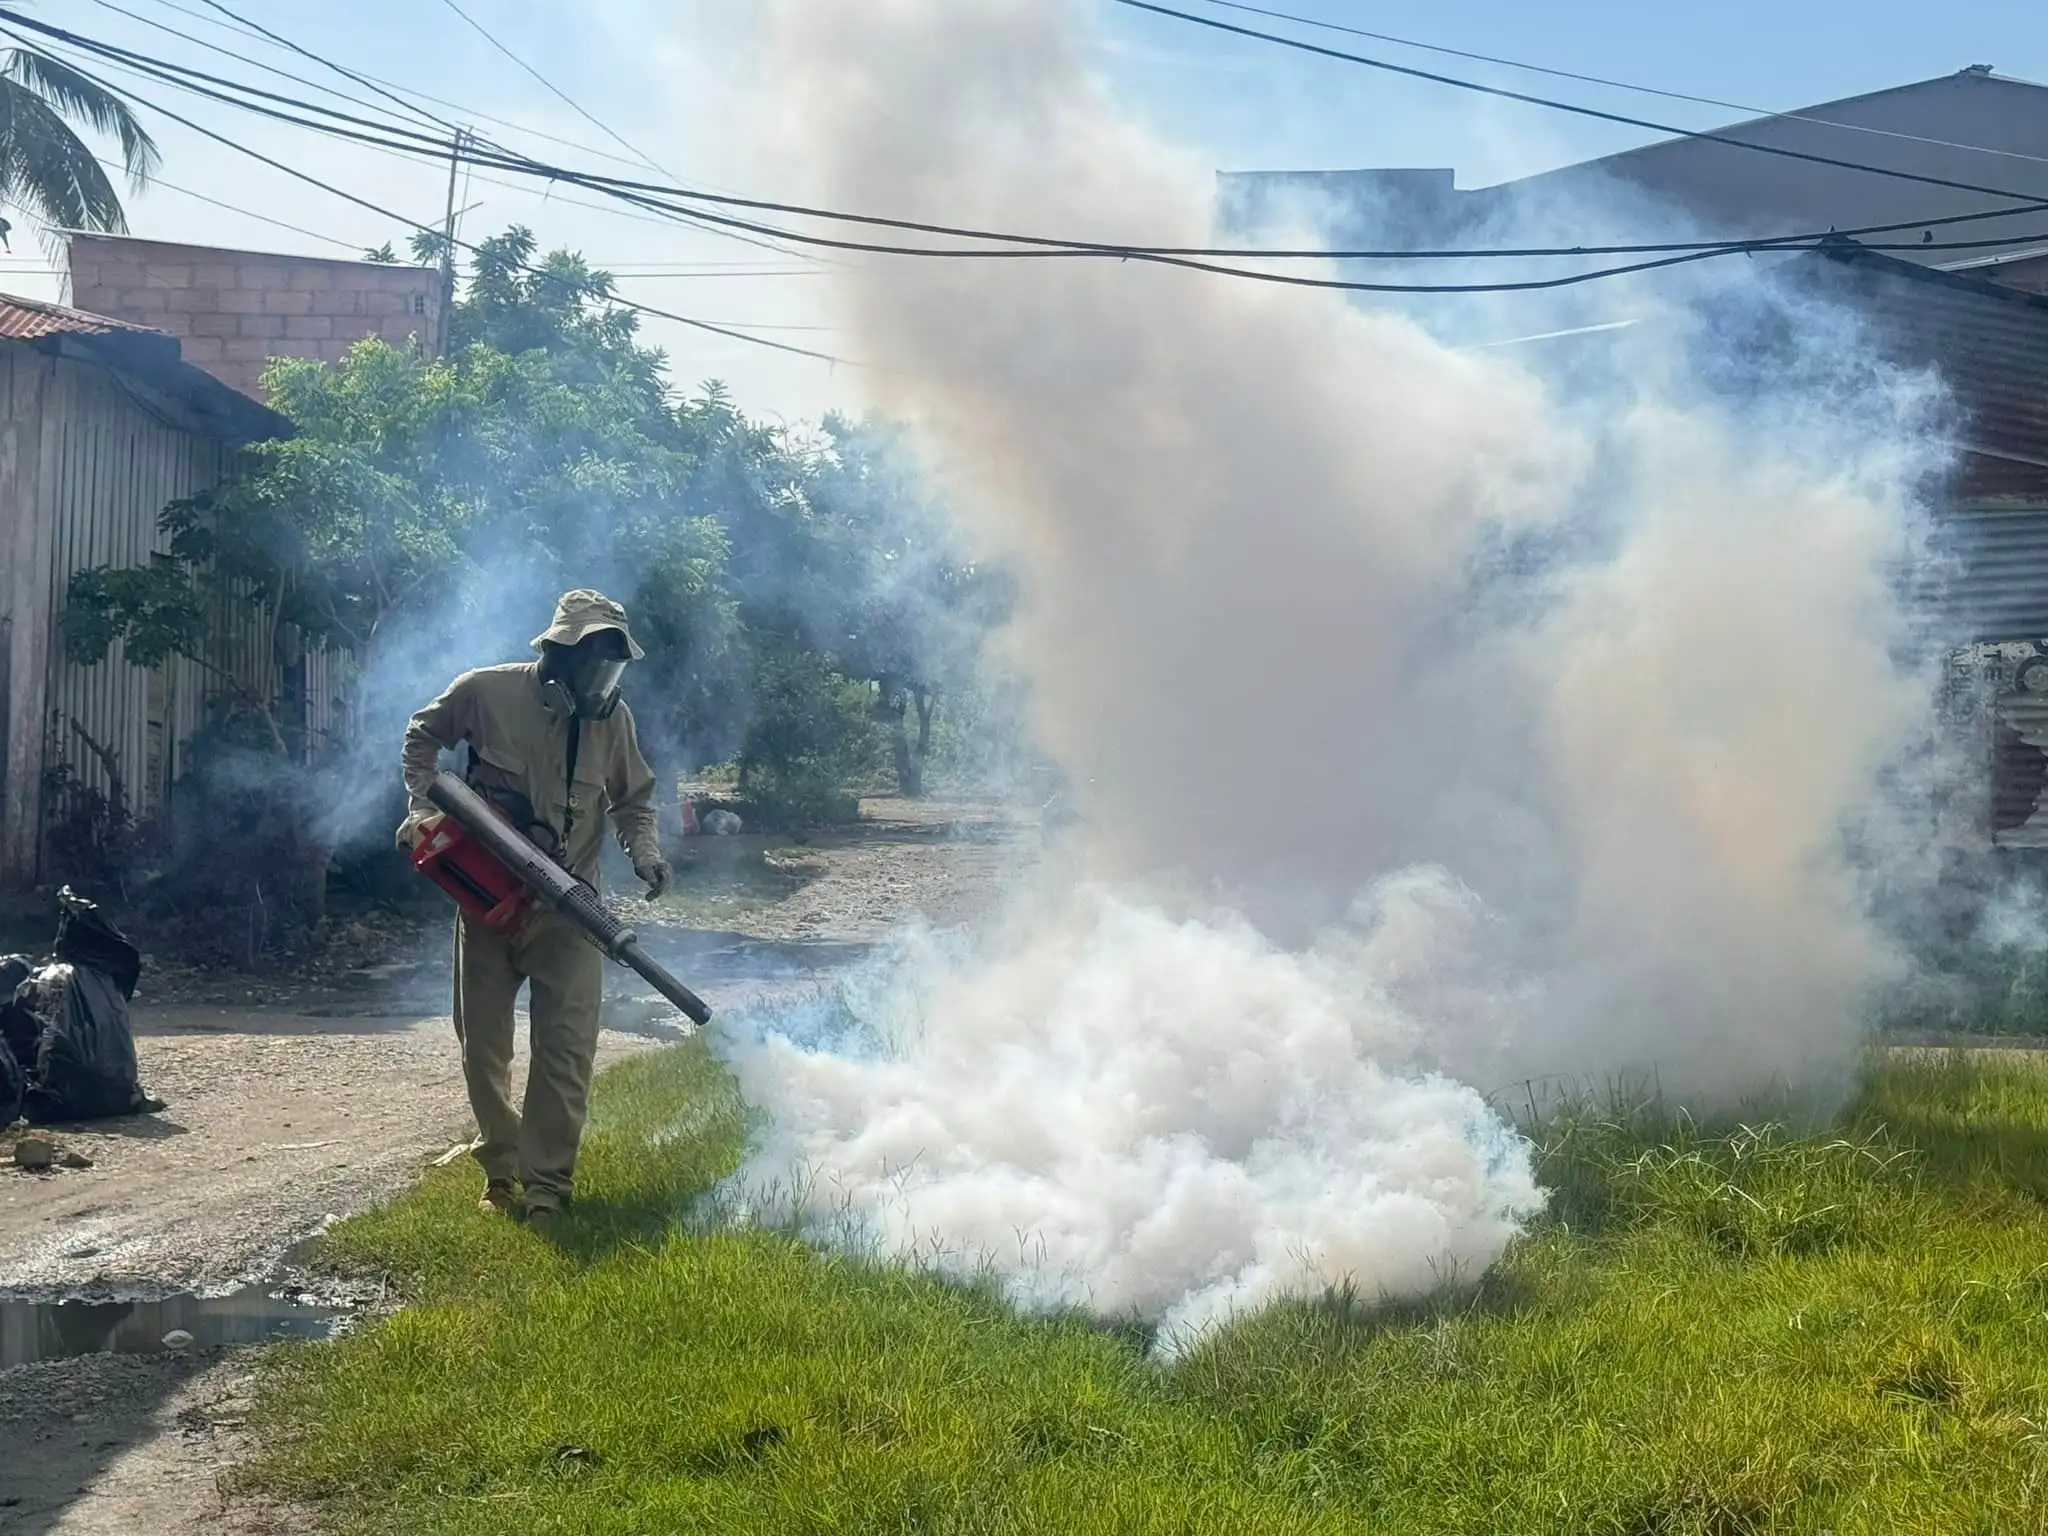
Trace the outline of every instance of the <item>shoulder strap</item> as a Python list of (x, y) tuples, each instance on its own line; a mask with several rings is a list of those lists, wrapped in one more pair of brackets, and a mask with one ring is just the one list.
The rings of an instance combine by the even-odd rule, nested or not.
[(576, 798), (575, 775), (579, 754), (582, 721), (580, 715), (572, 714), (569, 719), (566, 755), (566, 804), (562, 843), (563, 857), (567, 859), (576, 813)]

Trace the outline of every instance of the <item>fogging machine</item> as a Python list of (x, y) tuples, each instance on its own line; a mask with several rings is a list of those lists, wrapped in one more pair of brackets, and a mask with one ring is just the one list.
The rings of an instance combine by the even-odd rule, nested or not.
[(635, 933), (605, 909), (594, 887), (572, 875), (514, 827), (461, 778), (439, 771), (425, 797), (443, 815), (428, 827), (412, 854), (413, 867), (451, 896), (462, 910), (497, 934), (515, 933), (538, 909), (549, 908), (567, 918), (607, 957), (632, 969), (699, 1026), (710, 1021), (710, 1007), (643, 950)]

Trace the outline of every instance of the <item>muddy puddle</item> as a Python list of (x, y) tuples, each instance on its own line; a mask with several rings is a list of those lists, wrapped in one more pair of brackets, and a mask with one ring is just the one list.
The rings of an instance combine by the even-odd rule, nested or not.
[(203, 1297), (188, 1293), (134, 1301), (0, 1299), (0, 1371), (32, 1362), (103, 1353), (132, 1354), (189, 1352), (282, 1338), (315, 1339), (330, 1337), (349, 1314), (343, 1310), (304, 1303), (288, 1294), (253, 1285), (223, 1296)]

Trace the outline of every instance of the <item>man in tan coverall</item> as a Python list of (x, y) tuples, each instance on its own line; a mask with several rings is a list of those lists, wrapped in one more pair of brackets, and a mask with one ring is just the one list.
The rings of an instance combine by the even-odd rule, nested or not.
[[(606, 813), (652, 899), (665, 889), (671, 876), (658, 844), (653, 775), (638, 746), (633, 719), (617, 690), (626, 663), (644, 655), (630, 637), (624, 607), (594, 591), (576, 589), (560, 597), (552, 625), (532, 642), (540, 660), (467, 671), (409, 722), (402, 762), (411, 806), (398, 840), (409, 849), (438, 814), (425, 798), (442, 750), (468, 744), (470, 784), (575, 876), (595, 885)], [(482, 1207), (548, 1226), (568, 1203), (586, 1111), (599, 1025), (603, 956), (565, 917), (543, 910), (515, 935), (497, 935), (463, 912), (456, 921), (454, 1016), (469, 1096), (482, 1138), (476, 1155), (488, 1179)], [(531, 1057), (522, 1115), (510, 1099), (515, 996), (530, 981)]]

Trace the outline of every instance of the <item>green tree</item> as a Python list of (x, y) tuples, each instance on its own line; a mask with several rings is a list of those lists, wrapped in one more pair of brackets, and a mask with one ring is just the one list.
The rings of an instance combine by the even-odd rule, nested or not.
[(32, 49), (17, 47), (0, 56), (0, 202), (27, 211), (52, 228), (120, 232), (128, 227), (120, 196), (87, 142), (73, 127), (74, 122), (117, 142), (131, 189), (139, 192), (156, 170), (160, 156), (154, 141), (123, 100), (90, 77), (52, 57)]
[[(918, 792), (937, 699), (972, 673), (1000, 584), (955, 553), (939, 509), (917, 493), (915, 465), (892, 434), (835, 420), (808, 432), (751, 421), (716, 383), (681, 401), (670, 396), (664, 355), (640, 341), (633, 314), (614, 303), (611, 278), (566, 251), (537, 259), (532, 235), (519, 228), (480, 243), (453, 318), (451, 355), (438, 361), (367, 339), (336, 366), (281, 359), (265, 375), (272, 402), (295, 426), (292, 436), (252, 447), (224, 483), (163, 513), (164, 551), (146, 567), (81, 571), (70, 584), (66, 643), (75, 661), (93, 664), (119, 639), (129, 661), (148, 666), (177, 653), (207, 664), (211, 616), (222, 604), (260, 602), (276, 623), (280, 710), (247, 698), (223, 750), (254, 752), (298, 775), (307, 815), (331, 811), (352, 785), (390, 789), (395, 727), (445, 675), (465, 623), (487, 620), (504, 636), (506, 573), (516, 566), (525, 596), (598, 582), (629, 603), (648, 653), (631, 686), (644, 738), (677, 769), (736, 758), (756, 803), (799, 821), (846, 814), (848, 783), (867, 777), (892, 743), (901, 788)], [(347, 740), (314, 739), (305, 707), (303, 646), (342, 648), (356, 660), (363, 685)], [(438, 675), (389, 679), (411, 657)], [(349, 771), (318, 779), (337, 755)]]
[[(905, 796), (922, 794), (925, 763), (931, 751), (934, 712), (943, 696), (970, 688), (982, 669), (983, 640), (1008, 614), (1013, 594), (1007, 574), (971, 560), (960, 549), (950, 518), (930, 497), (900, 429), (829, 416), (823, 426), (828, 443), (812, 470), (812, 498), (836, 548), (835, 581), (843, 597), (833, 617), (832, 633), (821, 637), (842, 672), (873, 682), (875, 715), (888, 729), (899, 789)], [(915, 737), (908, 721), (915, 711)]]

